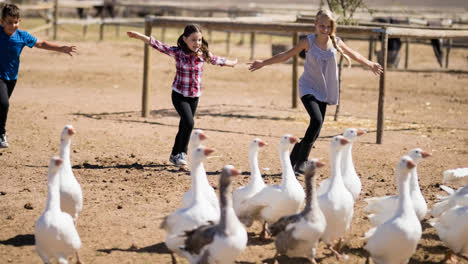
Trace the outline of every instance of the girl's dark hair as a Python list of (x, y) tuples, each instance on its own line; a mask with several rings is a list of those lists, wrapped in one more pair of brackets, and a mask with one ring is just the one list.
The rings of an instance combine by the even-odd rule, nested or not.
[[(201, 28), (199, 25), (195, 24), (188, 24), (185, 28), (183, 34), (180, 35), (177, 41), (178, 48), (179, 46), (185, 54), (193, 54), (198, 55), (191, 50), (184, 41), (182, 37), (189, 37), (192, 33), (197, 32), (198, 32), (202, 33)], [(210, 58), (210, 54), (208, 46), (208, 42), (202, 37), (202, 45), (200, 49), (202, 52), (204, 58), (209, 60)]]
[(1, 18), (4, 19), (9, 16), (15, 18), (20, 18), (20, 11), (19, 9), (16, 5), (12, 4), (8, 4), (6, 3), (2, 5)]

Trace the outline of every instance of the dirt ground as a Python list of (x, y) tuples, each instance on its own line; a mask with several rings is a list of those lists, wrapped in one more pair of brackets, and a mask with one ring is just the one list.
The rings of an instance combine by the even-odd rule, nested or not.
[[(170, 100), (170, 88), (175, 70), (173, 60), (157, 52), (152, 53), (150, 117), (141, 118), (142, 44), (122, 37), (122, 41), (75, 41), (80, 53), (74, 57), (28, 48), (23, 52), (19, 80), (12, 97), (7, 128), (10, 147), (0, 151), (0, 263), (41, 263), (34, 249), (34, 224), (45, 208), (47, 192), (47, 167), (50, 157), (59, 154), (59, 136), (64, 125), (71, 124), (78, 130), (72, 141), (72, 161), (75, 176), (82, 186), (84, 197), (84, 208), (79, 217), (77, 229), (82, 240), (81, 258), (84, 263), (170, 263), (170, 255), (163, 242), (165, 235), (159, 228), (162, 218), (179, 207), (183, 193), (191, 186), (188, 171), (175, 168), (168, 161), (179, 120)], [(394, 168), (399, 158), (413, 148), (419, 147), (433, 154), (418, 167), (421, 188), (430, 209), (440, 191), (443, 170), (468, 166), (468, 74), (388, 72), (385, 105), (385, 128), (382, 144), (376, 144), (376, 123), (379, 79), (369, 71), (355, 67), (344, 71), (341, 99), (341, 114), (338, 121), (333, 121), (335, 106), (329, 106), (323, 130), (310, 156), (322, 158), (327, 164), (319, 173), (318, 182), (330, 175), (328, 150), (330, 138), (351, 126), (369, 130), (353, 145), (354, 162), (363, 184), (361, 198), (356, 203), (352, 226), (346, 235), (345, 251), (350, 257), (349, 263), (365, 263), (363, 244), (360, 238), (370, 225), (363, 212), (364, 198), (396, 193)], [(249, 47), (232, 45), (230, 57), (239, 57), (239, 65), (233, 69), (207, 65), (203, 76), (204, 90), (196, 117), (196, 127), (204, 130), (209, 137), (205, 144), (217, 150), (204, 164), (212, 185), (216, 187), (221, 167), (231, 163), (245, 173), (234, 181), (236, 187), (248, 183), (247, 145), (256, 136), (270, 144), (259, 155), (259, 162), (265, 181), (269, 184), (281, 182), (278, 146), (280, 136), (287, 133), (302, 137), (307, 126), (308, 117), (302, 105), (291, 109), (291, 64), (274, 65), (253, 73), (247, 70)], [(441, 263), (446, 249), (431, 226), (423, 222), (424, 234), (410, 263)], [(263, 241), (253, 234), (259, 232), (261, 226), (255, 225), (250, 231), (248, 247), (238, 259), (239, 263), (271, 263), (275, 252), (272, 240)], [(431, 46), (411, 45), (410, 67), (432, 69), (438, 68)], [(468, 50), (452, 49), (450, 67), (456, 69), (467, 69)], [(335, 258), (321, 244), (318, 250), (319, 263), (336, 263)], [(271, 54), (270, 43), (259, 43), (256, 48), (257, 58), (265, 58)], [(215, 42), (210, 46), (215, 54), (226, 56), (224, 44)], [(348, 42), (348, 45), (366, 55), (367, 43)], [(303, 263), (304, 260), (280, 258), (280, 263)]]

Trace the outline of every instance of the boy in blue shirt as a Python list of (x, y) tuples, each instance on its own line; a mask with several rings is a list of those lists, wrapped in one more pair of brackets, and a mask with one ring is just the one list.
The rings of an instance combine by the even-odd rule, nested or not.
[(10, 4), (4, 4), (1, 12), (0, 27), (0, 148), (7, 148), (8, 144), (6, 136), (6, 123), (9, 106), (9, 99), (15, 86), (17, 80), (20, 60), (20, 55), (24, 46), (33, 47), (65, 53), (71, 56), (73, 52), (76, 52), (76, 46), (71, 46), (59, 45), (46, 41), (40, 40), (25, 31), (19, 30), (20, 16), (20, 10), (16, 5)]

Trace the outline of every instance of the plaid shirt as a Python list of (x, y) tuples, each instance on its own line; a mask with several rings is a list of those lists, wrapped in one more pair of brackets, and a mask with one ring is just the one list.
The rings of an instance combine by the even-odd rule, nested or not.
[[(174, 46), (171, 47), (151, 37), (150, 40), (150, 46), (161, 52), (173, 57), (176, 61), (176, 74), (172, 85), (172, 89), (186, 97), (199, 97), (201, 94), (201, 79), (203, 71), (203, 67), (205, 60), (203, 57), (199, 56), (185, 54), (180, 47)], [(216, 65), (225, 65), (227, 59), (210, 54), (210, 59), (206, 62)]]

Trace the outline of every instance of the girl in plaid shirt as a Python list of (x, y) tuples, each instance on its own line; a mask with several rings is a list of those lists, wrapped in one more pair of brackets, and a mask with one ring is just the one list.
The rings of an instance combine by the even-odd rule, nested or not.
[(176, 62), (176, 74), (172, 86), (172, 102), (176, 110), (180, 117), (179, 128), (169, 160), (176, 166), (187, 165), (186, 154), (191, 132), (194, 126), (194, 117), (201, 92), (201, 80), (204, 62), (216, 65), (233, 67), (237, 64), (237, 60), (231, 60), (213, 55), (208, 48), (208, 44), (202, 35), (201, 28), (195, 24), (190, 24), (185, 27), (183, 34), (178, 37), (177, 46), (169, 46), (153, 38), (134, 31), (126, 32), (129, 37), (141, 40), (157, 50), (174, 58)]

